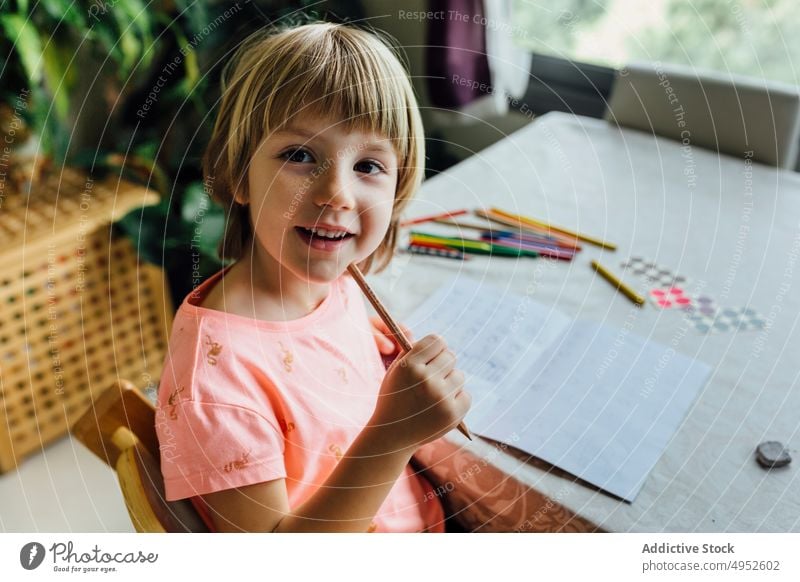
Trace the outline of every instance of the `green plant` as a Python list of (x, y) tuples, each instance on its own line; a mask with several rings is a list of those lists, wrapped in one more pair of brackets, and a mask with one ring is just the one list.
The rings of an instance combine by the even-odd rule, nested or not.
[(169, 276), (172, 297), (179, 301), (204, 280), (223, 266), (217, 254), (217, 247), (224, 225), (225, 218), (223, 209), (210, 200), (203, 183), (198, 181), (190, 183), (184, 190), (181, 197), (173, 201), (165, 195), (158, 204), (139, 208), (127, 214), (115, 226), (131, 238), (143, 259), (163, 267)]

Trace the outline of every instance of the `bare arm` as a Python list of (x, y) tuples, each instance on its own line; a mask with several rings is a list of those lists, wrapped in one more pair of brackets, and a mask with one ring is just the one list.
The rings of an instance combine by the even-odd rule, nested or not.
[(393, 365), (387, 373), (373, 418), (357, 437), (327, 479), (310, 498), (294, 510), (290, 510), (284, 479), (279, 479), (254, 485), (209, 494), (204, 496), (219, 531), (313, 532), (365, 532), (418, 447), (447, 433), (458, 424), (468, 409), (471, 399), (463, 389), (463, 374), (454, 369), (455, 358), (440, 338), (427, 337), (403, 358), (404, 365)]
[(215, 523), (220, 531), (329, 532), (365, 532), (395, 483), (403, 472), (411, 457), (411, 451), (387, 452), (377, 429), (367, 427), (357, 437), (324, 484), (302, 505), (290, 512), (284, 479), (281, 479), (237, 489), (222, 491), (204, 496), (212, 511)]

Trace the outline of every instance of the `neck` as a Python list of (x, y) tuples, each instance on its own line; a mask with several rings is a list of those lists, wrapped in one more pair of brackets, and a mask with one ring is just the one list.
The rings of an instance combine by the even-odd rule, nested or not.
[(282, 311), (288, 319), (295, 319), (310, 313), (320, 305), (329, 294), (330, 287), (328, 283), (314, 283), (299, 277), (284, 267), (257, 244), (250, 244), (245, 252), (241, 262), (246, 271), (243, 275), (254, 296), (261, 296), (274, 305), (279, 305)]

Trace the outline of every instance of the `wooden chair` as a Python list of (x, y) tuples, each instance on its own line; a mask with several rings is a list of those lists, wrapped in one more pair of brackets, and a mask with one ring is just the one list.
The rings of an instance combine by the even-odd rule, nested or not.
[(121, 379), (103, 392), (95, 401), (93, 405), (72, 427), (72, 432), (77, 439), (116, 471), (128, 512), (137, 532), (208, 532), (207, 528), (192, 504), (187, 500), (168, 502), (165, 498), (163, 480), (160, 468), (158, 442), (155, 429), (155, 408), (134, 385)]

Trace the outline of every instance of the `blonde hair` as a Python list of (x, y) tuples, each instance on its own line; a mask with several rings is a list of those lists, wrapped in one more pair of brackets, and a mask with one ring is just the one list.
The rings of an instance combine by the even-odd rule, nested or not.
[(328, 23), (313, 23), (295, 27), (260, 31), (245, 40), (222, 72), (222, 97), (214, 129), (203, 159), (203, 169), (207, 185), (211, 184), (212, 197), (226, 209), (225, 233), (219, 247), (220, 258), (239, 259), (253, 236), (247, 205), (249, 199), (247, 175), (250, 160), (263, 139), (298, 113), (339, 117), (347, 128), (379, 133), (391, 141), (398, 156), (398, 178), (390, 227), (379, 247), (359, 266), (367, 273), (376, 262), (378, 272), (389, 263), (397, 242), (398, 219), (422, 181), (424, 170), (424, 134), (416, 99), (406, 71), (385, 36), (348, 25)]

